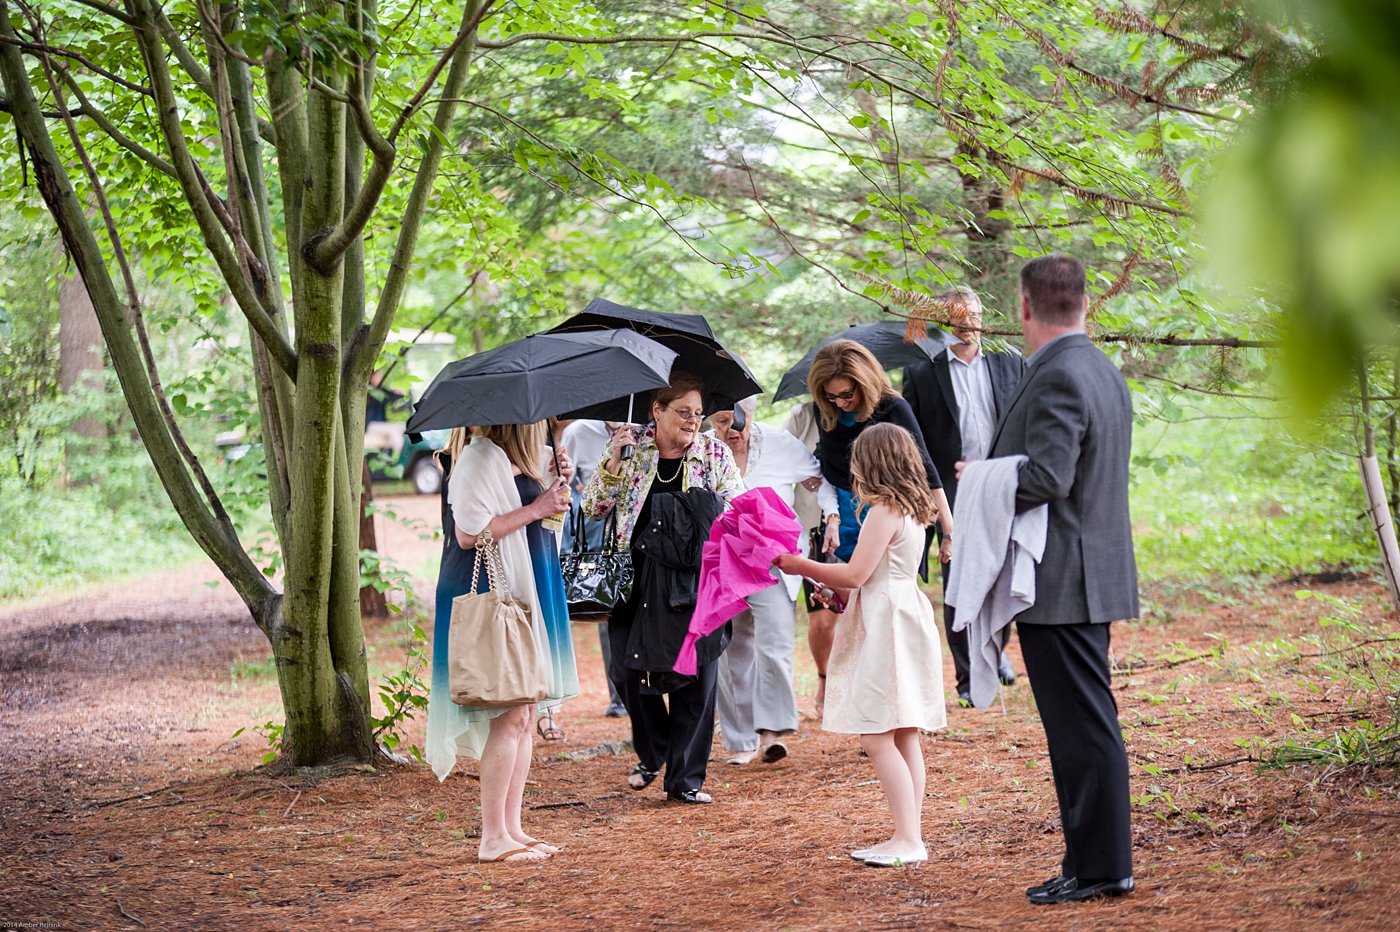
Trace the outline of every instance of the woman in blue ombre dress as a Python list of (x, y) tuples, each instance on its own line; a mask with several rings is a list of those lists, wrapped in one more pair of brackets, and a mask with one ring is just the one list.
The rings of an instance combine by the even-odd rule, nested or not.
[[(480, 760), (482, 825), (478, 856), (481, 861), (540, 860), (559, 850), (528, 835), (521, 826), (521, 802), (533, 752), (534, 702), (504, 709), (460, 707), (451, 701), (448, 685), (447, 650), (453, 599), (470, 591), (477, 539), (488, 532), (497, 543), (510, 592), (531, 607), (537, 637), (551, 659), (552, 683), (548, 698), (537, 705), (543, 712), (580, 692), (559, 562), (558, 541), (542, 520), (568, 509), (571, 463), (547, 455), (545, 424), (499, 425), (466, 431), (455, 430), (443, 454), (446, 477), (443, 508), (444, 546), (437, 590), (432, 672), (425, 756), (441, 781), (447, 777), (460, 754)], [(478, 578), (477, 591), (488, 590), (484, 568)]]

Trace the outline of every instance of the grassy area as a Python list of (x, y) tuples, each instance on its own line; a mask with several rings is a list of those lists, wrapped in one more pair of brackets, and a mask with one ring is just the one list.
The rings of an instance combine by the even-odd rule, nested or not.
[(82, 584), (167, 566), (197, 557), (199, 551), (164, 499), (145, 495), (121, 496), (123, 502), (114, 505), (112, 492), (92, 485), (65, 490), (31, 489), (15, 479), (0, 476), (0, 552), (0, 599), (21, 599)]
[(1289, 434), (1283, 422), (1255, 417), (1252, 412), (1222, 399), (1200, 404), (1199, 410), (1174, 421), (1150, 419), (1136, 427), (1131, 495), (1138, 563), (1144, 583), (1244, 585), (1259, 577), (1272, 579), (1336, 570), (1368, 572), (1379, 566), (1374, 536), (1362, 516), (1365, 504), (1355, 458)]

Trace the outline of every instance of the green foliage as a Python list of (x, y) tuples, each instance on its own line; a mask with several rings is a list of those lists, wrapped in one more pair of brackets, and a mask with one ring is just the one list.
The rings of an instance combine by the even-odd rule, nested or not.
[[(383, 716), (372, 716), (373, 737), (389, 752), (395, 752), (403, 740), (402, 728), (421, 712), (426, 712), (428, 704), (428, 689), (422, 678), (424, 671), (429, 670), (431, 665), (429, 639), (418, 621), (406, 617), (401, 624), (407, 656), (403, 669), (383, 674), (375, 687), (385, 710)], [(424, 761), (422, 750), (416, 745), (410, 745), (409, 750), (411, 756), (420, 762)]]
[[(0, 550), (0, 599), (24, 598), (77, 585), (178, 563), (196, 556), (196, 548), (174, 518), (141, 453), (108, 462), (105, 469), (114, 482), (109, 485), (73, 487), (62, 493), (46, 489), (36, 490), (13, 476), (0, 475)], [(120, 500), (111, 499), (118, 485), (123, 491)]]
[[(285, 725), (270, 720), (258, 725), (252, 726), (254, 731), (263, 737), (268, 749), (261, 759), (261, 765), (267, 765), (276, 760), (282, 754)], [(236, 738), (240, 736), (246, 731), (246, 727), (241, 727), (232, 734), (231, 738)]]
[(1317, 414), (1331, 397), (1350, 385), (1356, 366), (1378, 346), (1395, 347), (1400, 341), (1396, 297), (1400, 280), (1400, 190), (1400, 62), (1395, 53), (1400, 37), (1400, 6), (1368, 0), (1334, 0), (1325, 4), (1273, 0), (1254, 4), (1264, 29), (1294, 50), (1295, 65), (1285, 72), (1286, 84), (1256, 114), (1223, 163), (1208, 203), (1212, 265), (1220, 276), (1260, 295), (1281, 309), (1286, 325), (1285, 367), (1303, 414)]
[(1354, 457), (1318, 447), (1316, 438), (1291, 438), (1271, 409), (1233, 400), (1143, 392), (1135, 399), (1140, 420), (1135, 432), (1131, 498), (1138, 563), (1147, 591), (1153, 584), (1192, 585), (1213, 582), (1235, 584), (1256, 576), (1274, 579), (1333, 570), (1372, 571), (1377, 565), (1375, 537), (1361, 516), (1364, 500)]
[[(1277, 766), (1300, 765), (1322, 765), (1330, 772), (1350, 768), (1369, 769), (1400, 766), (1400, 635), (1379, 635), (1365, 623), (1361, 607), (1353, 600), (1302, 589), (1297, 594), (1298, 599), (1317, 599), (1333, 610), (1320, 621), (1321, 634), (1308, 640), (1316, 650), (1300, 655), (1300, 659), (1311, 659), (1316, 673), (1346, 690), (1348, 708), (1356, 710), (1356, 720), (1330, 731), (1328, 727), (1305, 727), (1301, 735), (1276, 742), (1265, 758)], [(1294, 726), (1307, 726), (1303, 720), (1294, 715)]]
[[(373, 738), (389, 753), (394, 753), (403, 741), (402, 728), (428, 707), (428, 688), (421, 676), (431, 668), (430, 642), (422, 626), (426, 613), (425, 606), (416, 593), (411, 576), (393, 561), (374, 551), (360, 551), (361, 584), (385, 593), (390, 612), (400, 616), (397, 624), (406, 656), (403, 668), (383, 673), (374, 687), (384, 708), (384, 715), (370, 715)], [(417, 745), (410, 745), (409, 752), (413, 759), (424, 762), (423, 753)]]

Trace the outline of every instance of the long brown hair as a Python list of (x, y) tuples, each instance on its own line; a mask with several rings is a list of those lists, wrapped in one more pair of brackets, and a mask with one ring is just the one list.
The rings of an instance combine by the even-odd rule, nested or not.
[(883, 397), (896, 394), (883, 368), (870, 351), (855, 341), (842, 339), (834, 341), (819, 350), (814, 358), (808, 377), (808, 389), (817, 406), (824, 428), (829, 431), (836, 427), (841, 411), (825, 398), (825, 387), (832, 379), (843, 378), (850, 380), (860, 395), (860, 406), (855, 412), (857, 422), (868, 420)]
[(473, 436), (490, 440), (503, 450), (512, 464), (524, 475), (540, 483), (544, 483), (544, 472), (540, 454), (548, 435), (547, 421), (539, 421), (529, 424), (515, 424), (495, 425), (472, 428)]
[(914, 437), (902, 427), (889, 423), (879, 423), (864, 429), (852, 445), (850, 465), (853, 495), (863, 504), (887, 506), (926, 525), (932, 524), (938, 514), (938, 508), (933, 495), (927, 484), (927, 475)]

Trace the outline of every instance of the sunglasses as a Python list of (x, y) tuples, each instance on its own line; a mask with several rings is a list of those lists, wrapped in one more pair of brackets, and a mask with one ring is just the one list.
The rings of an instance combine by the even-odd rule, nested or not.
[(849, 390), (835, 394), (828, 392), (823, 393), (826, 400), (830, 403), (834, 403), (848, 401), (854, 398), (858, 390), (854, 388)]

